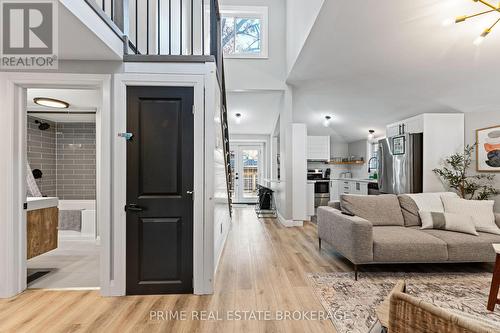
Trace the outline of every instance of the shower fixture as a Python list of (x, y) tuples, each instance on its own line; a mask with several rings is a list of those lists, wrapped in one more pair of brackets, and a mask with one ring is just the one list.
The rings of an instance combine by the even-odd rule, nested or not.
[(38, 128), (43, 131), (44, 131), (50, 128), (50, 124), (44, 122), (38, 121), (40, 120), (35, 120), (35, 123), (40, 125), (38, 127)]

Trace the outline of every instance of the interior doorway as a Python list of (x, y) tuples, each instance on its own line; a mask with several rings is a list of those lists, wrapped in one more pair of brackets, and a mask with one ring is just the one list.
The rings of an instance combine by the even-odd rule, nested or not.
[(231, 144), (230, 160), (232, 171), (232, 180), (231, 184), (232, 200), (234, 204), (253, 204), (258, 202), (258, 183), (262, 180), (264, 163), (263, 148), (263, 144)]
[(100, 265), (99, 226), (96, 211), (96, 177), (97, 173), (96, 136), (96, 111), (101, 108), (100, 91), (96, 89), (45, 88), (28, 88), (26, 95), (26, 183), (27, 285), (27, 289), (98, 289), (100, 285)]
[[(111, 166), (111, 146), (105, 143), (111, 136), (111, 76), (100, 74), (32, 73), (0, 73), (1, 98), (5, 106), (5, 112), (11, 129), (0, 144), (0, 150), (5, 152), (4, 158), (10, 161), (8, 169), (4, 169), (4, 177), (10, 180), (2, 183), (3, 200), (2, 205), (3, 217), (9, 216), (0, 226), (0, 242), (3, 253), (10, 253), (9, 256), (0, 257), (0, 275), (7, 277), (0, 289), (0, 297), (12, 297), (27, 289), (27, 260), (28, 256), (27, 231), (27, 212), (28, 208), (27, 195), (27, 175), (33, 172), (27, 170), (27, 97), (28, 89), (86, 89), (98, 91), (99, 106), (95, 113), (96, 150), (95, 154), (96, 170), (96, 208), (96, 219), (99, 226), (100, 239), (99, 262), (98, 272), (100, 290), (103, 295), (109, 295), (112, 282), (110, 272), (109, 258), (112, 254), (109, 247), (111, 243), (109, 229), (112, 223), (111, 218), (111, 178), (109, 173)], [(36, 125), (46, 128), (48, 126), (38, 123)], [(53, 208), (49, 214), (56, 215)]]

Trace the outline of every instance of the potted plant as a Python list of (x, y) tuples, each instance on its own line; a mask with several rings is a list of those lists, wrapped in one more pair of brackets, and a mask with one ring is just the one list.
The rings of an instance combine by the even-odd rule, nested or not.
[(441, 168), (432, 169), (442, 180), (450, 188), (456, 191), (462, 198), (472, 200), (486, 200), (500, 193), (499, 190), (494, 187), (493, 182), (496, 176), (492, 174), (477, 174), (469, 175), (468, 171), (472, 163), (472, 154), (476, 146), (467, 145), (464, 149), (463, 153), (455, 153), (445, 159), (445, 165)]

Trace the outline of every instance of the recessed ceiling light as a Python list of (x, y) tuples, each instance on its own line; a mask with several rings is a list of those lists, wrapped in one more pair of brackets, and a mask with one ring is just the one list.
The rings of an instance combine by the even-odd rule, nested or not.
[(369, 130), (369, 132), (368, 139), (370, 140), (374, 139), (375, 135), (374, 136), (375, 131), (373, 130)]
[(325, 118), (323, 122), (323, 126), (326, 127), (328, 127), (330, 123), (330, 121), (332, 117), (328, 115), (323, 118)]
[(236, 119), (236, 123), (239, 124), (241, 123), (242, 114), (240, 113), (236, 113), (235, 115)]
[(47, 107), (62, 109), (65, 109), (69, 107), (69, 103), (59, 100), (51, 98), (39, 97), (37, 97), (33, 99), (33, 100), (35, 104)]

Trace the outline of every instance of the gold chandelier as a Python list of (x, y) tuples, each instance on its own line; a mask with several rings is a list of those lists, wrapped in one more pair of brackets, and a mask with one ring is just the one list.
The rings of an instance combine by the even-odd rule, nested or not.
[[(500, 14), (500, 0), (498, 5), (495, 5), (485, 0), (473, 0), (474, 2), (478, 2), (487, 7), (489, 9), (475, 14), (459, 16), (452, 20), (448, 20), (442, 23), (445, 25), (448, 25), (452, 23), (459, 23), (464, 22), (469, 19), (495, 12)], [(478, 45), (482, 43), (487, 35), (488, 35), (498, 22), (500, 22), (500, 18), (498, 18), (492, 25), (487, 28), (474, 40), (474, 45)]]

